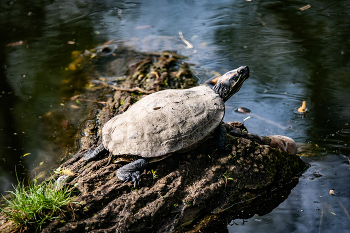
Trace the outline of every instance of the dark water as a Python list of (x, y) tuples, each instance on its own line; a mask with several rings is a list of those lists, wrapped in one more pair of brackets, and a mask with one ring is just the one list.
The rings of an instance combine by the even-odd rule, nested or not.
[[(291, 137), (298, 143), (303, 160), (311, 165), (286, 200), (271, 212), (262, 216), (255, 215), (245, 221), (237, 219), (214, 230), (221, 232), (350, 232), (350, 168), (348, 159), (350, 152), (350, 7), (349, 1), (193, 1), (1, 1), (0, 12), (0, 193), (11, 189), (11, 184), (16, 183), (15, 166), (20, 179), (35, 175), (46, 174), (56, 168), (64, 156), (74, 153), (76, 132), (88, 112), (84, 109), (77, 111), (69, 107), (62, 97), (70, 97), (76, 94), (76, 86), (71, 87), (66, 83), (68, 65), (71, 61), (72, 50), (84, 51), (112, 39), (125, 41), (141, 51), (156, 51), (171, 49), (189, 57), (189, 61), (196, 64), (195, 70), (203, 81), (213, 75), (212, 70), (221, 73), (242, 65), (248, 65), (251, 70), (251, 76), (238, 93), (227, 102), (225, 121), (242, 121), (246, 116), (233, 111), (238, 107), (251, 108), (253, 116), (244, 123), (251, 133), (262, 135), (282, 134)], [(64, 109), (55, 122), (45, 120), (50, 113), (60, 108)], [(179, 38), (179, 30), (195, 48), (189, 50)], [(305, 100), (308, 111), (304, 117), (296, 111)], [(56, 135), (62, 135), (62, 126), (66, 140), (56, 140)], [(299, 8), (308, 4), (312, 6), (302, 12)], [(334, 189), (336, 196), (328, 195), (330, 189)], [(9, 44), (24, 41), (21, 45)], [(68, 116), (73, 111), (74, 118)], [(74, 44), (66, 43), (73, 40)]]

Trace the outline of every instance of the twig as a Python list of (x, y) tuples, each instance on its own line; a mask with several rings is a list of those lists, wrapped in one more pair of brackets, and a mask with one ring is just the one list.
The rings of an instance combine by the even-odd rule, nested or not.
[(83, 101), (87, 102), (91, 102), (103, 104), (107, 104), (107, 102), (102, 101), (98, 101), (86, 99), (75, 98), (74, 96), (70, 98), (62, 97), (62, 99), (75, 100), (81, 101), (85, 102)]
[[(113, 85), (107, 83), (103, 81), (97, 80), (92, 80), (93, 83), (100, 84), (104, 86), (105, 87), (109, 87), (115, 89), (113, 90), (121, 91), (132, 92), (136, 92), (136, 91), (146, 94), (150, 94), (154, 92), (144, 90), (138, 87), (132, 88), (131, 89), (127, 88), (123, 88), (117, 87)], [(157, 73), (156, 76), (157, 74), (157, 79), (159, 79), (159, 77)]]
[(301, 12), (302, 11), (303, 11), (308, 9), (312, 6), (309, 4), (303, 7), (299, 8)]
[(152, 56), (158, 56), (155, 58), (160, 59), (157, 57), (166, 56), (170, 56), (174, 58), (181, 59), (186, 59), (187, 57), (179, 55), (175, 53), (165, 52), (146, 52), (147, 55)]
[(157, 80), (159, 80), (159, 76), (157, 72), (153, 71), (149, 73), (154, 74), (155, 74), (157, 78)]
[(179, 33), (181, 40), (188, 46), (186, 47), (190, 49), (193, 48), (192, 44), (190, 43), (185, 39), (184, 39), (183, 35), (181, 31), (179, 31)]
[(128, 77), (124, 75), (125, 76), (120, 76), (116, 77), (118, 76), (112, 77), (101, 77), (99, 78), (101, 82), (102, 81), (123, 81)]
[(261, 24), (265, 27), (267, 26), (265, 22), (263, 21), (261, 17), (257, 17), (257, 18)]
[(108, 85), (115, 90), (121, 91), (134, 92), (138, 91), (139, 92), (146, 94), (150, 94), (152, 93), (151, 91), (147, 91), (142, 89), (138, 87), (132, 88), (131, 89), (125, 88), (120, 88), (113, 85)]

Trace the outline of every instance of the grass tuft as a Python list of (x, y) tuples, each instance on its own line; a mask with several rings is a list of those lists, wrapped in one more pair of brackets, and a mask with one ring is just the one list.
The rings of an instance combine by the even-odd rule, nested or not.
[(59, 215), (58, 211), (63, 212), (62, 207), (67, 205), (72, 202), (71, 192), (68, 192), (68, 186), (57, 190), (55, 181), (49, 181), (38, 184), (37, 178), (29, 182), (29, 185), (25, 187), (24, 182), (19, 182), (18, 186), (13, 186), (15, 191), (8, 191), (10, 194), (8, 198), (2, 197), (5, 199), (5, 203), (1, 207), (1, 216), (4, 216), (5, 220), (11, 221), (15, 227), (34, 227), (37, 231), (41, 229), (42, 225), (48, 221), (58, 217)]

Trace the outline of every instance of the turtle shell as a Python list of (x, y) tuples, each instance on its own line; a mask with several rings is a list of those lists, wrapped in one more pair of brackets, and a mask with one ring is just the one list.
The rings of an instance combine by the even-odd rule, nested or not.
[(102, 134), (104, 147), (110, 151), (113, 155), (137, 155), (143, 157), (156, 157), (179, 151), (188, 149), (197, 144), (215, 130), (220, 123), (224, 115), (225, 108), (224, 101), (209, 86), (200, 86), (189, 89), (179, 90), (170, 89), (154, 93), (143, 98), (130, 107), (125, 113), (115, 116), (105, 124), (102, 130)]

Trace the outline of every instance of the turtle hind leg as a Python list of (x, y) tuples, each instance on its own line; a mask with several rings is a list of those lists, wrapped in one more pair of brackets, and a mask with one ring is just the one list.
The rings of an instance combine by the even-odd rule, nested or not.
[(102, 142), (98, 147), (95, 148), (95, 150), (90, 150), (89, 153), (88, 151), (84, 157), (84, 160), (90, 160), (94, 158), (103, 151), (106, 150)]
[(120, 180), (124, 182), (126, 182), (130, 181), (134, 182), (134, 187), (136, 187), (136, 183), (138, 184), (140, 180), (141, 172), (145, 167), (147, 163), (148, 162), (144, 159), (139, 159), (135, 161), (126, 165), (125, 165), (117, 170), (117, 175)]

